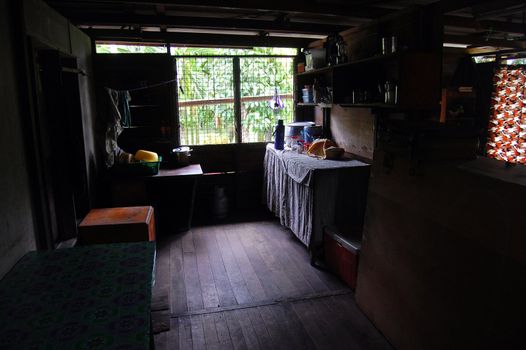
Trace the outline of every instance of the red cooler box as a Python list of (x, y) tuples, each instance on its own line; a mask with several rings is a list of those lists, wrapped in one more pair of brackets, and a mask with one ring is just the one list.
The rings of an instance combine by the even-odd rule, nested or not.
[(324, 231), (324, 247), (325, 259), (330, 269), (342, 279), (349, 286), (354, 289), (356, 288), (359, 254), (361, 247), (360, 239), (348, 234), (343, 234), (333, 227), (327, 227)]

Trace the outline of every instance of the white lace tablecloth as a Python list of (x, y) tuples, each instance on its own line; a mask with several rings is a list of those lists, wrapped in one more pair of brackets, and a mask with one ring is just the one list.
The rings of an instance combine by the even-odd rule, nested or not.
[(321, 160), (290, 151), (278, 151), (274, 149), (273, 144), (269, 144), (266, 149), (264, 169), (265, 169), (265, 182), (266, 202), (268, 207), (280, 220), (281, 224), (291, 229), (294, 234), (308, 247), (322, 241), (323, 228), (328, 225), (346, 226), (353, 227), (362, 225), (370, 165), (357, 160)]

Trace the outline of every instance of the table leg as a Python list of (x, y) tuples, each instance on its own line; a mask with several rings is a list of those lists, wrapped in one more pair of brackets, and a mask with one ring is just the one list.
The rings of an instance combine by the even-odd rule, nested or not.
[(320, 264), (321, 259), (323, 256), (324, 247), (322, 242), (318, 243), (312, 244), (309, 250), (310, 256), (310, 262), (311, 266), (322, 269), (326, 269), (325, 268), (324, 264)]
[(187, 230), (190, 230), (193, 216), (194, 207), (195, 199), (197, 184), (198, 179), (196, 178), (195, 177), (192, 181), (192, 190), (191, 194), (190, 205), (188, 215)]

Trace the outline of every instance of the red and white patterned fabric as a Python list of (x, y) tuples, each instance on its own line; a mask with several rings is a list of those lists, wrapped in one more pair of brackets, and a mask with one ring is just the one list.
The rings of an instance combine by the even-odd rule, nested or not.
[(494, 91), (492, 97), (492, 115), (491, 115), (488, 129), (487, 156), (493, 158), (513, 163), (519, 163), (526, 164), (526, 68), (520, 67), (502, 67), (497, 70), (494, 77)]

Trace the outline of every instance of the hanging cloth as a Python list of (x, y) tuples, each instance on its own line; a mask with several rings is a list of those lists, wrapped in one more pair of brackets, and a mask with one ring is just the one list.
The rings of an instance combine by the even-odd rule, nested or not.
[(121, 125), (126, 128), (131, 126), (131, 118), (130, 105), (131, 97), (129, 91), (119, 91), (118, 94), (118, 99), (119, 101), (118, 106), (119, 110), (121, 113)]
[[(111, 168), (116, 162), (119, 163), (121, 158), (127, 155), (118, 145), (117, 140), (123, 129), (122, 117), (119, 105), (124, 95), (118, 91), (106, 88), (109, 98), (109, 109), (106, 115), (105, 128), (105, 139), (104, 143), (105, 159), (106, 168)], [(129, 114), (129, 107), (128, 112)]]
[(487, 154), (488, 157), (512, 163), (517, 163), (526, 164), (526, 69), (523, 67), (502, 67), (497, 69), (494, 78), (494, 90), (492, 98), (492, 115), (491, 115), (488, 129)]

